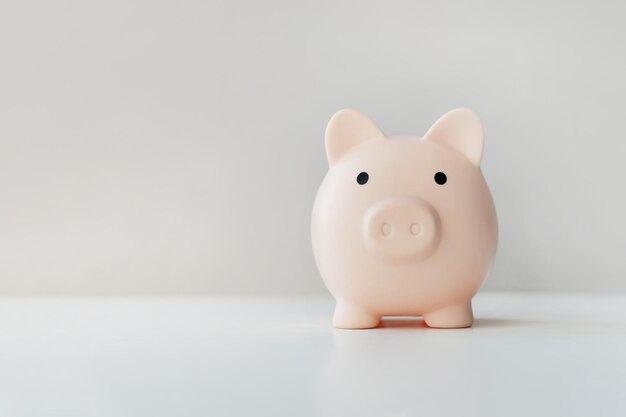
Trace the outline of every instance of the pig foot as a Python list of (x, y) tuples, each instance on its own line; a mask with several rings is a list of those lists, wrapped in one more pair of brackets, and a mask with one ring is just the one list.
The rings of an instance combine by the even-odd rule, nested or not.
[(473, 316), (471, 302), (449, 306), (423, 315), (423, 319), (429, 327), (440, 328), (461, 328), (470, 327), (473, 322)]
[(371, 313), (368, 311), (352, 303), (342, 300), (337, 300), (337, 302), (333, 318), (333, 325), (338, 328), (347, 329), (363, 329), (376, 327), (379, 323), (380, 317)]

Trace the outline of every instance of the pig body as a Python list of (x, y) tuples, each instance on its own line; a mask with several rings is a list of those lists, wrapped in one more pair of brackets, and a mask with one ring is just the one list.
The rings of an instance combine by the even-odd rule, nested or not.
[(473, 321), (471, 301), (483, 282), (494, 259), (497, 242), (497, 225), (495, 209), (489, 190), (480, 169), (483, 144), (482, 124), (474, 113), (466, 109), (457, 109), (441, 117), (423, 137), (387, 137), (366, 117), (352, 110), (343, 110), (334, 115), (326, 130), (326, 148), (330, 168), (318, 191), (312, 214), (312, 241), (315, 258), (322, 278), (337, 302), (332, 324), (340, 328), (369, 328), (377, 326), (381, 316), (422, 316), (427, 325), (442, 328), (469, 327)]

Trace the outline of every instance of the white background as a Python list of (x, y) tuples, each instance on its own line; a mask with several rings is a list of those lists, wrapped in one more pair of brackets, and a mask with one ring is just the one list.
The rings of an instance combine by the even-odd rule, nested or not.
[(122, 1), (36, 1), (0, 4), (0, 290), (1, 294), (310, 293), (325, 291), (314, 265), (309, 242), (310, 211), (315, 192), (327, 169), (322, 136), (328, 118), (339, 108), (353, 107), (369, 115), (388, 134), (422, 134), (442, 113), (459, 106), (471, 107), (482, 117), (487, 133), (483, 169), (494, 195), (500, 223), (499, 255), (486, 288), (509, 290), (626, 290), (625, 108), (626, 104), (625, 6), (620, 2), (456, 2)]

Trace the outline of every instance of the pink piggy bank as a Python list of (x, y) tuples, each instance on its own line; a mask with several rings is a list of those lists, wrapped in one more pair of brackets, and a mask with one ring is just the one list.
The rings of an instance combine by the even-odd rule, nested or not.
[(363, 115), (353, 110), (341, 110), (332, 117), (326, 129), (325, 145), (330, 168), (317, 193), (312, 214), (312, 242), (315, 259), (324, 282), (337, 301), (332, 324), (339, 328), (370, 328), (378, 326), (381, 316), (422, 316), (427, 326), (441, 328), (471, 327), (473, 320), (471, 301), (483, 282), (494, 259), (497, 243), (497, 224), (495, 208), (489, 189), (480, 169), (483, 146), (483, 130), (479, 118), (469, 109), (456, 109), (442, 116), (423, 137), (399, 136), (386, 137), (376, 125)]

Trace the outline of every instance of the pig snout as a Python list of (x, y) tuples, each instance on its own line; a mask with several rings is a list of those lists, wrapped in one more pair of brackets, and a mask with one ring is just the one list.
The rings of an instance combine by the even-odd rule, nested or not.
[(364, 226), (365, 240), (370, 249), (388, 256), (396, 258), (404, 258), (418, 260), (426, 258), (434, 252), (439, 242), (440, 234), (440, 223), (438, 215), (432, 206), (423, 200), (416, 198), (407, 197), (382, 200), (367, 210), (364, 220)]

